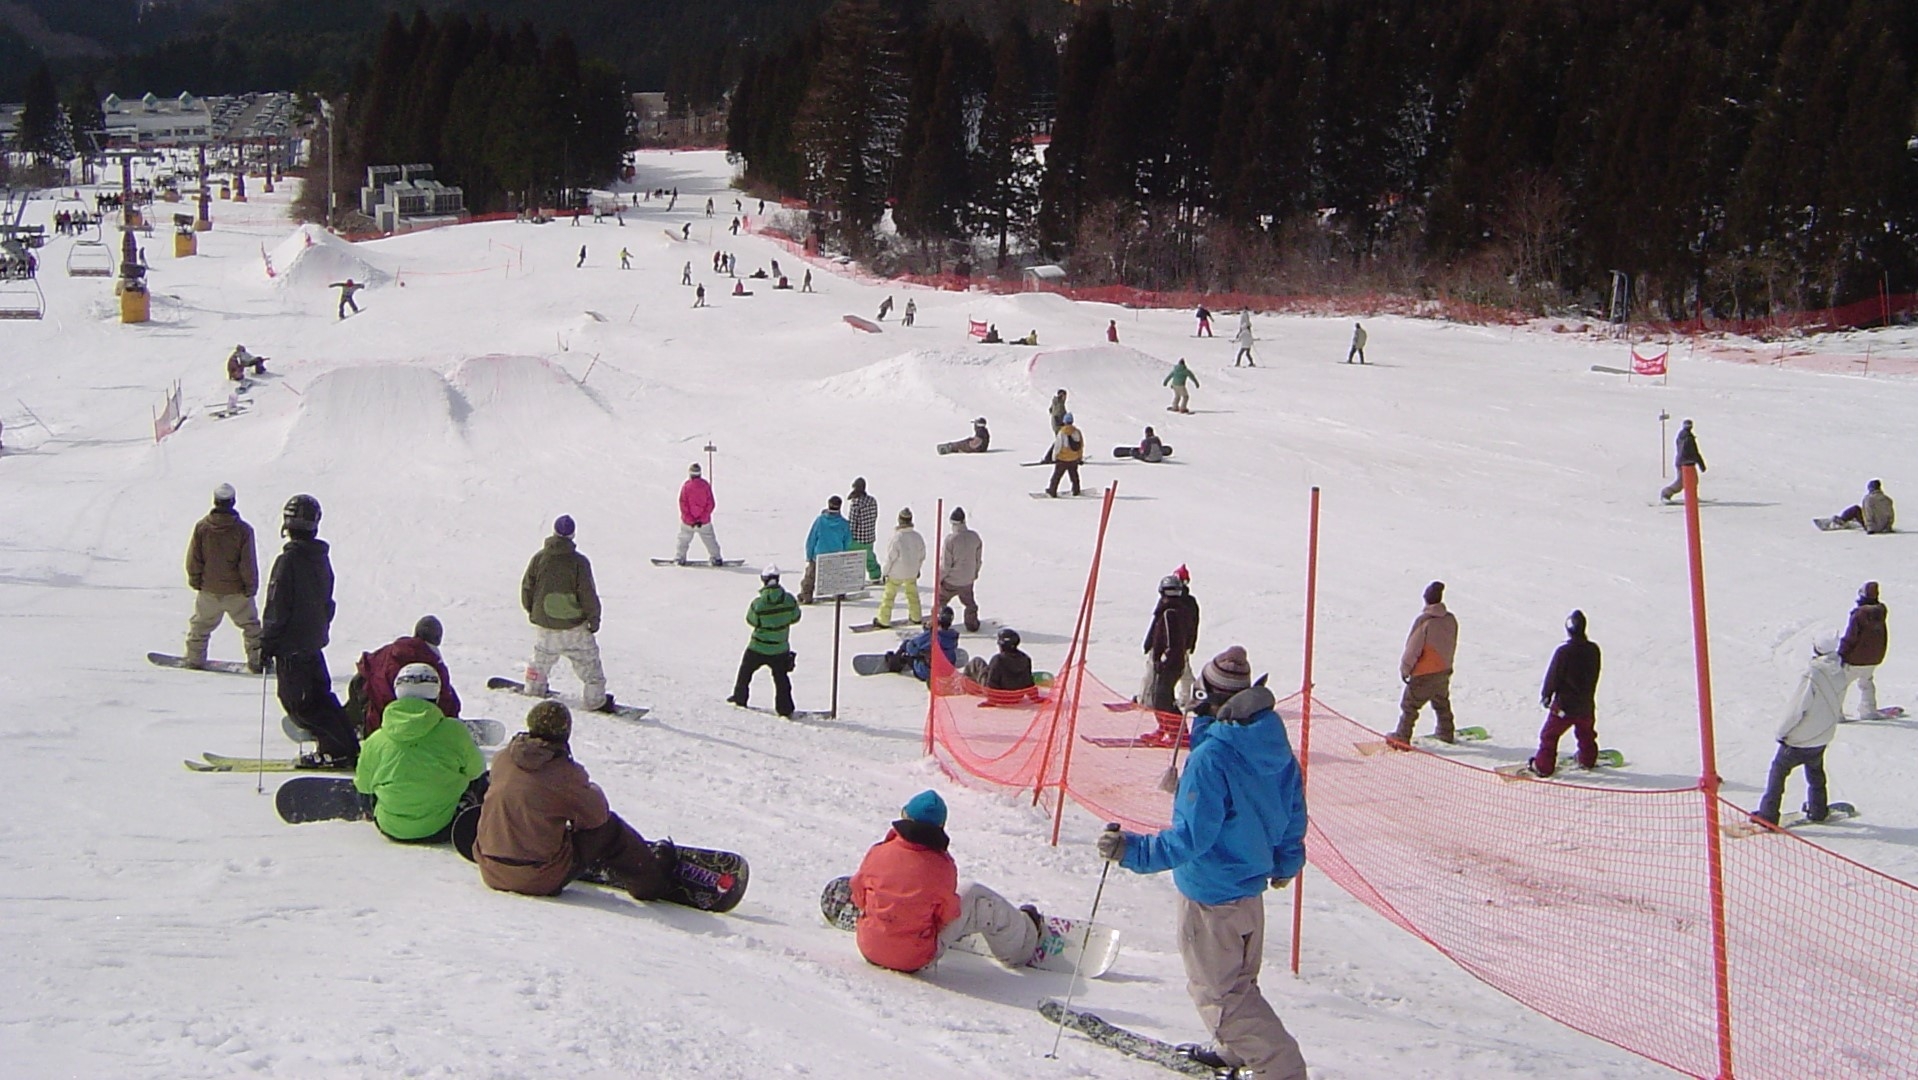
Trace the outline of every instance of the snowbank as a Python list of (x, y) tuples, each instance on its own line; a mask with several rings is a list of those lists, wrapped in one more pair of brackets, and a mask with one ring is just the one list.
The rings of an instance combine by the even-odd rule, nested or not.
[(314, 224), (303, 224), (264, 255), (264, 274), (282, 288), (321, 286), (349, 278), (376, 286), (391, 280), (392, 274), (377, 267), (363, 256), (364, 249), (337, 238)]

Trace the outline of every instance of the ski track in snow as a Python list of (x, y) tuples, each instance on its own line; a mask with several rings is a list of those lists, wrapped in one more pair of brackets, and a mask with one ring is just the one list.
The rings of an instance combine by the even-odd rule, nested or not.
[[(1729, 798), (1754, 803), (1772, 750), (1771, 728), (1818, 629), (1840, 627), (1859, 582), (1880, 579), (1895, 614), (1918, 562), (1918, 541), (1812, 530), (1878, 475), (1895, 498), (1918, 487), (1896, 433), (1918, 412), (1918, 384), (1679, 360), (1669, 387), (1589, 372), (1627, 348), (1567, 335), (1368, 318), (1375, 367), (1342, 366), (1350, 319), (1258, 317), (1260, 368), (1232, 370), (1230, 339), (1193, 340), (1189, 313), (860, 284), (815, 266), (816, 297), (763, 289), (739, 299), (707, 268), (715, 243), (747, 271), (790, 254), (754, 237), (704, 239), (703, 200), (728, 182), (722, 154), (641, 155), (640, 185), (679, 184), (685, 209), (627, 208), (628, 228), (490, 223), (349, 246), (284, 219), (290, 192), (221, 204), (196, 259), (153, 258), (154, 323), (118, 326), (105, 283), (47, 275), (48, 318), (0, 326), (6, 530), (0, 541), (0, 722), (17, 765), (1, 821), (0, 1050), (13, 1076), (701, 1076), (1162, 1077), (1070, 1035), (1055, 1062), (1038, 1000), (1067, 993), (1066, 978), (956, 954), (917, 978), (871, 968), (816, 912), (823, 883), (852, 869), (914, 790), (946, 792), (960, 873), (1063, 916), (1084, 917), (1099, 880), (1090, 815), (1069, 811), (1060, 848), (1027, 796), (958, 785), (920, 756), (924, 698), (911, 680), (841, 678), (841, 720), (795, 724), (725, 705), (758, 566), (776, 561), (796, 584), (806, 526), (827, 497), (865, 475), (886, 520), (910, 504), (930, 542), (936, 500), (963, 506), (986, 541), (983, 613), (1030, 633), (1039, 666), (1057, 667), (1083, 584), (1097, 513), (1032, 501), (1051, 390), (1063, 385), (1093, 453), (1086, 485), (1121, 484), (1094, 623), (1093, 666), (1109, 684), (1129, 686), (1157, 577), (1186, 562), (1205, 610), (1205, 653), (1241, 641), (1281, 687), (1298, 671), (1308, 486), (1325, 489), (1316, 681), (1322, 699), (1375, 728), (1396, 716), (1396, 657), (1425, 581), (1442, 577), (1462, 625), (1456, 708), (1494, 737), (1457, 753), (1488, 766), (1529, 753), (1539, 720), (1535, 691), (1567, 610), (1582, 607), (1607, 654), (1599, 730), (1634, 763), (1608, 786), (1687, 787), (1698, 775), (1681, 513), (1657, 506), (1660, 409), (1699, 420), (1721, 761)], [(180, 758), (257, 749), (263, 702), (258, 681), (153, 668), (141, 653), (177, 650), (191, 601), (179, 567), (188, 532), (217, 482), (232, 481), (269, 566), (280, 503), (299, 490), (319, 496), (339, 583), (329, 662), (342, 690), (354, 658), (436, 611), (467, 711), (519, 726), (526, 699), (482, 689), (486, 676), (520, 671), (529, 641), (515, 586), (555, 515), (573, 514), (607, 608), (601, 644), (617, 697), (655, 710), (644, 722), (579, 716), (574, 749), (623, 815), (648, 835), (745, 852), (754, 878), (743, 906), (720, 917), (577, 886), (555, 900), (492, 894), (451, 854), (386, 843), (365, 825), (282, 826), (250, 775), (189, 775)], [(1265, 989), (1303, 1045), (1316, 1077), (1654, 1077), (1664, 1069), (1529, 1013), (1308, 873), (1303, 980), (1287, 976), (1289, 893), (1271, 898)], [(1113, 871), (1098, 916), (1126, 934), (1117, 969), (1076, 999), (1114, 1022), (1177, 1041), (1203, 1039), (1176, 956), (1171, 881)], [(1918, 724), (1848, 725), (1828, 756), (1834, 791), (1866, 814), (1815, 839), (1904, 878), (1918, 876), (1917, 802), (1903, 773)], [(711, 440), (720, 540), (741, 573), (691, 574), (646, 563), (673, 550), (677, 485)], [(794, 631), (799, 706), (827, 706), (832, 610), (818, 605)], [(225, 354), (238, 342), (271, 359), (240, 418), (214, 422)], [(919, 326), (860, 335), (841, 322), (893, 293), (919, 300)], [(1177, 467), (1112, 462), (1102, 452), (1152, 425), (1178, 449)], [(1162, 375), (1182, 355), (1200, 376), (1191, 418), (1166, 413)], [(1880, 701), (1910, 704), (1911, 672), (1896, 615)], [(156, 447), (149, 413), (175, 378), (192, 415)], [(1040, 349), (970, 343), (968, 317), (1040, 333)], [(995, 454), (934, 456), (979, 414), (991, 420)], [(344, 322), (325, 283), (350, 275), (373, 283)], [(1918, 331), (1873, 334), (1877, 353), (1918, 354)], [(689, 257), (713, 307), (695, 312), (678, 273)], [(68, 238), (53, 239), (40, 264), (62, 266)], [(222, 627), (214, 654), (238, 656), (238, 636)], [(692, 219), (693, 243), (660, 235)], [(1102, 344), (1114, 316), (1125, 345)]]

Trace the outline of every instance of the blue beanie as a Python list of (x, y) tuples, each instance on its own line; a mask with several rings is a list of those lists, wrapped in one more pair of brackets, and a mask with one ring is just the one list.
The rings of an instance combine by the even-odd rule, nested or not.
[(553, 530), (556, 535), (564, 537), (571, 537), (575, 531), (575, 524), (570, 515), (562, 515), (554, 521)]
[(916, 822), (941, 827), (945, 826), (947, 819), (947, 807), (943, 799), (936, 791), (926, 790), (912, 797), (903, 808), (903, 817)]

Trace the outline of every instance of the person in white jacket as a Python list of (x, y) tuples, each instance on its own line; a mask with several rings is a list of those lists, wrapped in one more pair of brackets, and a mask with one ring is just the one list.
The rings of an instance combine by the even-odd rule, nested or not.
[(926, 555), (925, 541), (915, 529), (911, 509), (903, 508), (898, 514), (896, 527), (888, 543), (881, 569), (884, 585), (875, 625), (882, 627), (890, 626), (895, 597), (903, 588), (907, 600), (909, 621), (915, 625), (921, 623), (922, 611), (917, 583)]
[(1752, 820), (1778, 826), (1784, 787), (1792, 771), (1804, 767), (1809, 789), (1803, 811), (1811, 821), (1825, 821), (1829, 807), (1824, 755), (1843, 716), (1842, 703), (1845, 687), (1844, 665), (1837, 655), (1837, 637), (1828, 631), (1815, 638), (1812, 658), (1777, 732), (1778, 748), (1771, 765), (1766, 789)]

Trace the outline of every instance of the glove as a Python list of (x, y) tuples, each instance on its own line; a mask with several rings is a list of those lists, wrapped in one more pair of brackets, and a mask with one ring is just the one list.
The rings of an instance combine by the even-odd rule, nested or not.
[(586, 623), (586, 628), (590, 634), (597, 634), (599, 630), (599, 624), (598, 620), (593, 620)]
[(1288, 887), (1292, 879), (1288, 878), (1280, 878), (1274, 877), (1269, 880), (1270, 887), (1276, 890)]
[(1552, 698), (1550, 694), (1541, 695), (1541, 706), (1549, 710), (1552, 706)]
[(1096, 842), (1096, 847), (1100, 856), (1108, 861), (1118, 862), (1123, 859), (1127, 844), (1126, 834), (1116, 830), (1101, 832)]

